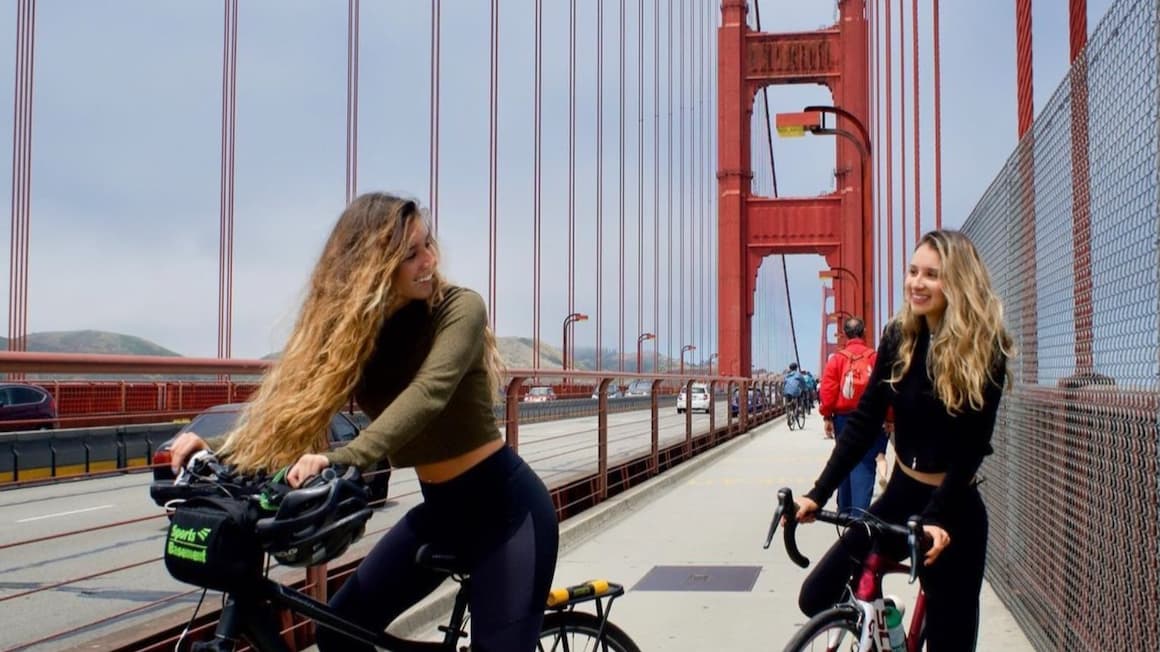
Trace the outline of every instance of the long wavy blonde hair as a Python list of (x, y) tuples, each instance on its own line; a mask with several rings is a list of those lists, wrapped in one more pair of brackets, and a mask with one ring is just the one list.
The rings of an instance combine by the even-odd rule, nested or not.
[[(1013, 340), (1003, 323), (1003, 307), (992, 286), (988, 272), (972, 242), (959, 231), (937, 230), (924, 235), (915, 249), (928, 245), (938, 253), (941, 263), (939, 278), (947, 306), (936, 330), (932, 333), (927, 359), (927, 370), (938, 396), (952, 415), (959, 413), (967, 406), (977, 410), (983, 408), (985, 384), (997, 381), (994, 374), (999, 370), (997, 356), (1004, 356), (1004, 363), (1015, 355)], [(888, 382), (896, 384), (909, 369), (917, 340), (924, 328), (923, 318), (913, 313), (908, 301), (896, 317), (901, 333), (898, 355)]]
[[(328, 450), (328, 422), (351, 398), (385, 321), (406, 303), (393, 286), (393, 276), (408, 252), (411, 225), (426, 218), (413, 201), (382, 193), (368, 193), (355, 198), (339, 217), (314, 268), (303, 306), (281, 357), (272, 365), (220, 452), (243, 472), (270, 471), (292, 464), (303, 454)], [(485, 328), (485, 362), (494, 386), (502, 371), (493, 332)], [(434, 307), (444, 299), (446, 282), (436, 271), (429, 306)], [(438, 252), (432, 235), (429, 245)]]

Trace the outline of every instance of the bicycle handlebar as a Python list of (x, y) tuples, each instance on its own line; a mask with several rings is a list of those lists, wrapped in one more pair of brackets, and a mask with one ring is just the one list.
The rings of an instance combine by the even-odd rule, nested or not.
[[(888, 523), (866, 516), (849, 516), (826, 510), (819, 509), (814, 512), (815, 520), (843, 527), (854, 525), (868, 526), (880, 533), (887, 533), (906, 537), (910, 561), (909, 582), (913, 583), (916, 579), (922, 552), (931, 546), (931, 538), (924, 532), (921, 518), (916, 515), (909, 518), (905, 527)], [(800, 568), (807, 568), (810, 562), (799, 550), (796, 543), (797, 509), (791, 489), (784, 487), (778, 490), (776, 506), (763, 548), (768, 550), (774, 537), (780, 521), (785, 518), (783, 538), (787, 554)]]

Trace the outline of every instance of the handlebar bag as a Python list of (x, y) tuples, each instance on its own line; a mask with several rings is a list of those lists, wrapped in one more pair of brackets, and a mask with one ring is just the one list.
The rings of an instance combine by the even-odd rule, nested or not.
[(172, 577), (182, 582), (209, 589), (227, 592), (242, 592), (254, 586), (254, 581), (262, 575), (263, 553), (253, 527), (258, 517), (257, 508), (247, 500), (220, 496), (193, 497), (178, 505), (171, 516), (165, 545), (164, 558), (166, 568)]

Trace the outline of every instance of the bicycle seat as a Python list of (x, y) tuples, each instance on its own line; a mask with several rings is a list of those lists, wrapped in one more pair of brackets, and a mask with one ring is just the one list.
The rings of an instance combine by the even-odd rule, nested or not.
[(419, 565), (433, 570), (451, 575), (466, 575), (471, 571), (467, 561), (451, 552), (439, 549), (431, 544), (422, 544), (416, 552), (416, 561)]

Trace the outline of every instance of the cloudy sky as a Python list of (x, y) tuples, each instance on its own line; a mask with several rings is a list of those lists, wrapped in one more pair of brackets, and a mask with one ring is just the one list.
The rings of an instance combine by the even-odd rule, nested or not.
[[(28, 330), (98, 329), (135, 334), (191, 357), (216, 355), (217, 319), (222, 23), (221, 2), (41, 0), (37, 6)], [(242, 0), (238, 21), (237, 120), (233, 355), (253, 358), (279, 348), (295, 317), (305, 279), (344, 201), (347, 3)], [(717, 0), (673, 3), (679, 62), (705, 75), (687, 75), (684, 159), (667, 152), (667, 117), (661, 116), (660, 171), (652, 170), (652, 0), (645, 0), (645, 157), (637, 158), (637, 2), (627, 1), (624, 204), (626, 219), (624, 350), (632, 352), (638, 329), (660, 333), (659, 351), (676, 355), (682, 341), (715, 351), (713, 275), (715, 162), (712, 28)], [(1014, 0), (942, 2), (943, 211), (946, 225), (959, 225), (1016, 145)], [(359, 190), (383, 189), (428, 200), (430, 9), (426, 2), (363, 1), (361, 11)], [(442, 40), (439, 233), (451, 279), (487, 294), (489, 2), (442, 2)], [(532, 336), (533, 0), (504, 0), (501, 11), (498, 207), (500, 256), (496, 316), (499, 335)], [(544, 1), (542, 338), (558, 346), (566, 302), (568, 143), (568, 4)], [(596, 2), (577, 2), (577, 309), (596, 316)], [(619, 2), (605, 1), (602, 212), (604, 225), (602, 344), (615, 348), (619, 317)], [(832, 188), (833, 144), (809, 138), (775, 142), (780, 195), (812, 196)], [(1035, 108), (1043, 106), (1067, 70), (1067, 11), (1063, 2), (1039, 0), (1034, 16)], [(755, 364), (782, 367), (791, 354), (779, 260), (764, 264), (759, 284)], [(820, 315), (820, 257), (792, 257), (788, 276), (802, 359), (816, 360)], [(673, 175), (674, 243), (683, 212), (692, 273), (673, 272), (674, 307), (668, 318), (668, 280), (652, 288), (654, 177), (660, 192), (661, 276), (681, 258), (668, 252), (669, 173)], [(810, 30), (833, 23), (836, 3), (823, 0), (761, 0), (765, 31)], [(933, 219), (929, 2), (922, 2), (923, 218)], [(0, 5), (0, 90), (14, 92), (17, 1), (1, 0)], [(768, 96), (774, 113), (830, 101), (820, 87), (772, 87)], [(644, 315), (637, 316), (637, 167), (644, 167)], [(661, 3), (661, 114), (667, 114), (667, 4)], [(1089, 0), (1089, 31), (1094, 30), (1111, 0)], [(595, 322), (576, 327), (578, 345), (595, 345)], [(12, 129), (0, 130), (0, 151), (12, 152)], [(0, 179), (12, 179), (11, 157), (0, 155)], [(0, 100), (0, 119), (11, 123), (13, 102)], [(653, 320), (654, 294), (660, 294), (659, 323)], [(676, 28), (682, 7), (687, 21), (683, 34)]]

